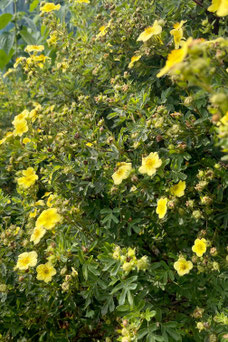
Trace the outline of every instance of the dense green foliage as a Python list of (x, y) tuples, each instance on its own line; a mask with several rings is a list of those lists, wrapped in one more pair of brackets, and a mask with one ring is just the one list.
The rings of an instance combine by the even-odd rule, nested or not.
[[(0, 144), (0, 231), (0, 330), (2, 341), (106, 341), (186, 342), (195, 341), (226, 341), (228, 317), (227, 306), (227, 280), (228, 252), (226, 243), (228, 216), (227, 208), (228, 94), (228, 61), (227, 18), (208, 11), (209, 1), (160, 0), (152, 2), (147, 0), (73, 1), (64, 1), (61, 8), (34, 17), (33, 21), (38, 34), (30, 33), (35, 40), (26, 43), (44, 46), (25, 50), (21, 43), (21, 58), (11, 61), (1, 81), (0, 100), (2, 134)], [(156, 77), (175, 47), (170, 30), (183, 19), (183, 46), (178, 51), (187, 53), (179, 63), (175, 60), (167, 75)], [(162, 32), (143, 42), (136, 40), (146, 27), (152, 26), (156, 19)], [(37, 252), (38, 260), (23, 270), (18, 258), (23, 252)], [(57, 272), (46, 282), (39, 278), (39, 266), (48, 262)], [(141, 167), (151, 153), (160, 159), (145, 165), (154, 171), (150, 175)], [(44, 235), (39, 242), (30, 241), (35, 228), (43, 230)], [(177, 263), (184, 258), (188, 263), (182, 275)], [(196, 253), (197, 238), (206, 250)], [(168, 202), (160, 211), (158, 204), (161, 199)], [(33, 172), (27, 179), (24, 171), (31, 167)], [(140, 56), (138, 60), (129, 65), (133, 56)], [(53, 210), (47, 220), (43, 215)], [(175, 188), (176, 184), (183, 185), (182, 190)], [(126, 169), (121, 177), (121, 167)]]

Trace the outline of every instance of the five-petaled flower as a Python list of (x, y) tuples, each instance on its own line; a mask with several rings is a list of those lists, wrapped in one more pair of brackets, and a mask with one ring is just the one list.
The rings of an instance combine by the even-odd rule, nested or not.
[(162, 161), (159, 157), (158, 153), (156, 152), (151, 152), (146, 158), (142, 157), (142, 165), (139, 169), (139, 172), (143, 174), (147, 174), (147, 175), (151, 176), (156, 173), (157, 170), (156, 169), (160, 167), (162, 165)]
[(174, 264), (174, 268), (177, 272), (179, 276), (184, 276), (182, 275), (188, 274), (193, 267), (193, 265), (191, 261), (187, 261), (184, 257), (179, 257), (178, 262), (177, 260)]
[(217, 12), (215, 13), (219, 16), (227, 16), (228, 14), (228, 1), (226, 0), (212, 0), (212, 4), (208, 7), (208, 11), (213, 12)]
[(34, 267), (37, 263), (37, 253), (34, 251), (30, 252), (25, 252), (21, 254), (18, 256), (18, 260), (16, 266), (19, 270), (26, 270), (30, 267)]
[(164, 218), (165, 215), (167, 211), (167, 205), (168, 199), (166, 198), (160, 198), (157, 203), (156, 213), (158, 214), (160, 219)]
[(27, 168), (27, 169), (22, 171), (23, 176), (17, 179), (18, 185), (26, 189), (33, 185), (36, 181), (38, 178), (38, 177), (35, 172), (35, 170), (31, 167)]
[(62, 7), (61, 6), (60, 4), (56, 5), (53, 3), (45, 3), (41, 8), (40, 6), (40, 10), (42, 13), (46, 13), (58, 10)]
[(185, 43), (184, 41), (182, 48), (176, 50), (172, 50), (170, 54), (169, 54), (165, 65), (160, 71), (157, 75), (157, 77), (160, 77), (168, 73), (169, 72), (180, 63), (183, 62), (188, 53), (188, 48), (192, 41), (192, 40), (191, 36)]
[(56, 208), (50, 208), (48, 209), (43, 211), (38, 218), (36, 222), (36, 227), (40, 228), (41, 227), (42, 227), (48, 230), (52, 229), (55, 225), (61, 221), (61, 217), (58, 213)]
[(42, 45), (27, 45), (24, 51), (29, 53), (30, 52), (42, 52), (44, 50), (44, 46)]
[(207, 241), (203, 238), (201, 239), (196, 239), (194, 242), (194, 244), (192, 248), (192, 251), (195, 252), (198, 257), (200, 257), (206, 252), (207, 246)]
[(50, 262), (45, 263), (47, 264), (41, 264), (36, 268), (37, 274), (37, 278), (38, 280), (42, 280), (47, 283), (51, 281), (53, 276), (56, 274), (56, 270)]
[(181, 20), (181, 22), (176, 23), (173, 25), (174, 29), (170, 31), (170, 34), (174, 37), (175, 49), (178, 49), (183, 41), (180, 40), (183, 38), (183, 24), (187, 21)]
[(46, 232), (46, 230), (42, 227), (35, 227), (31, 236), (30, 241), (33, 242), (35, 243), (33, 244), (38, 244)]
[(184, 191), (186, 187), (186, 182), (184, 181), (178, 181), (180, 182), (176, 184), (171, 187), (170, 190), (171, 194), (177, 197), (180, 197), (184, 196)]
[(162, 31), (162, 26), (160, 25), (159, 24), (157, 20), (155, 20), (152, 26), (147, 27), (139, 36), (137, 40), (137, 41), (141, 41), (145, 42), (151, 38), (153, 36), (159, 35)]
[(115, 185), (117, 185), (121, 184), (123, 180), (128, 178), (132, 169), (132, 165), (133, 164), (129, 163), (122, 162), (115, 173), (112, 175), (112, 179), (113, 179)]
[(28, 129), (27, 121), (24, 119), (20, 120), (16, 120), (13, 124), (15, 128), (13, 132), (14, 135), (17, 136), (22, 136), (26, 131), (27, 133)]

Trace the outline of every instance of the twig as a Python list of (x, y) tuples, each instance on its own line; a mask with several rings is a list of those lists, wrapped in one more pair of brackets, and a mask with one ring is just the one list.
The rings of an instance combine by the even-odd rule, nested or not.
[(193, 0), (196, 4), (203, 8), (204, 8), (204, 7), (201, 2), (200, 2), (197, 0)]

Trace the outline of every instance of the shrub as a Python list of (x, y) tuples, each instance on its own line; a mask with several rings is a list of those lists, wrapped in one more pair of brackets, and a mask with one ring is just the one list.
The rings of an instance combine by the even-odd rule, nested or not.
[[(112, 1), (106, 2), (76, 0), (59, 5), (40, 3), (42, 26), (50, 34), (43, 45), (27, 46), (27, 55), (20, 57), (5, 75), (1, 100), (14, 118), (5, 130), (0, 142), (1, 188), (0, 197), (1, 227), (0, 256), (1, 264), (0, 287), (1, 307), (0, 330), (3, 341), (169, 341), (226, 341), (227, 312), (226, 308), (227, 278), (227, 260), (226, 231), (228, 218), (226, 201), (228, 180), (227, 173), (227, 130), (228, 100), (226, 83), (228, 41), (224, 38), (227, 32), (225, 8), (217, 8), (217, 17), (209, 2), (161, 1), (152, 3), (148, 1)], [(19, 89), (20, 99), (10, 97), (9, 88), (18, 94)]]

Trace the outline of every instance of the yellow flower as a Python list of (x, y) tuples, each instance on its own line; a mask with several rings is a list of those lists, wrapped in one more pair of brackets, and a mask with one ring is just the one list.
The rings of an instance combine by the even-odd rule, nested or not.
[(92, 147), (93, 145), (94, 144), (87, 142), (89, 143), (86, 143), (87, 148), (88, 147)]
[(35, 227), (31, 236), (30, 240), (32, 243), (33, 241), (35, 245), (39, 243), (41, 239), (44, 235), (46, 232), (47, 231), (43, 228), (41, 227), (37, 228), (39, 227)]
[(179, 276), (184, 276), (182, 275), (188, 274), (193, 267), (193, 265), (191, 261), (185, 261), (187, 260), (183, 257), (179, 257), (178, 262), (177, 260), (174, 264), (174, 268), (177, 272)]
[(128, 68), (132, 68), (135, 62), (139, 60), (141, 57), (141, 55), (137, 55), (139, 56), (134, 56), (131, 58), (131, 62), (129, 63)]
[(21, 112), (21, 113), (14, 117), (14, 119), (12, 123), (15, 124), (17, 122), (27, 118), (29, 114), (29, 111), (25, 109), (25, 110)]
[(23, 177), (18, 178), (17, 183), (18, 181), (19, 186), (21, 186), (26, 189), (33, 185), (38, 178), (38, 177), (35, 172), (33, 168), (31, 167), (27, 168), (27, 169), (22, 171)]
[(37, 206), (44, 206), (45, 204), (46, 203), (42, 200), (37, 200), (39, 201), (36, 201), (34, 205)]
[(212, 2), (211, 6), (208, 7), (208, 11), (213, 12), (217, 12), (215, 13), (219, 16), (227, 16), (228, 14), (228, 0), (212, 0)]
[(37, 209), (34, 210), (34, 211), (29, 214), (29, 218), (33, 218), (36, 217), (37, 213)]
[(52, 46), (50, 45), (56, 45), (57, 44), (57, 40), (58, 36), (57, 37), (57, 32), (54, 32), (50, 34), (50, 38), (48, 39), (47, 40), (48, 45)]
[(180, 197), (184, 196), (184, 191), (186, 187), (186, 182), (184, 181), (179, 181), (179, 183), (172, 186), (170, 189), (171, 194), (175, 196)]
[(13, 123), (15, 128), (13, 132), (14, 135), (17, 136), (21, 136), (26, 132), (28, 131), (27, 121), (24, 119), (16, 121)]
[(42, 45), (27, 45), (27, 46), (24, 51), (27, 52), (40, 52), (44, 50), (44, 46)]
[(178, 49), (179, 48), (181, 44), (181, 40), (183, 37), (183, 30), (182, 28), (183, 24), (187, 21), (183, 21), (183, 20), (179, 23), (174, 24), (174, 29), (170, 31), (170, 34), (173, 35), (174, 39), (175, 47), (175, 49)]
[(56, 196), (52, 194), (48, 197), (47, 204), (47, 206), (50, 207), (52, 207), (54, 203), (53, 204), (53, 200), (54, 200)]
[(40, 264), (36, 269), (37, 273), (37, 278), (38, 280), (42, 280), (47, 283), (51, 281), (53, 276), (56, 274), (56, 270), (51, 263), (47, 262), (49, 263), (44, 264)]
[(22, 63), (20, 62), (22, 62), (26, 60), (26, 57), (18, 57), (17, 59), (16, 57), (16, 62), (14, 64), (14, 68), (17, 68), (18, 65)]
[(222, 122), (222, 124), (227, 125), (228, 125), (228, 110), (225, 115), (221, 118), (220, 122)]
[(46, 4), (41, 7), (40, 6), (40, 11), (43, 13), (47, 13), (53, 11), (58, 10), (62, 7), (61, 6), (60, 4), (56, 5), (53, 3), (46, 3)]
[(162, 26), (159, 25), (157, 20), (156, 19), (152, 26), (146, 28), (139, 36), (137, 40), (137, 41), (141, 41), (145, 42), (151, 38), (152, 36), (160, 34), (162, 31)]
[(108, 27), (110, 26), (108, 25), (106, 26), (104, 25), (99, 28), (99, 32), (97, 36), (97, 38), (101, 37), (106, 35)]
[(147, 175), (151, 176), (156, 173), (157, 170), (156, 169), (160, 167), (162, 165), (162, 161), (159, 157), (158, 153), (156, 152), (151, 152), (146, 158), (142, 157), (142, 165), (139, 169), (139, 172), (143, 174), (147, 174)]
[(27, 138), (25, 138), (22, 140), (23, 144), (27, 144), (27, 143), (31, 142), (31, 139)]
[(90, 3), (90, 1), (88, 0), (76, 0), (76, 3)]
[(165, 215), (167, 211), (167, 205), (168, 199), (166, 198), (160, 198), (157, 203), (156, 213), (158, 214), (160, 219), (162, 219)]
[(194, 242), (194, 244), (192, 248), (192, 251), (195, 252), (198, 257), (200, 257), (206, 252), (207, 246), (207, 241), (203, 238), (201, 239), (196, 239)]
[(169, 54), (165, 65), (160, 71), (157, 75), (157, 77), (160, 77), (169, 72), (175, 66), (183, 61), (187, 55), (188, 51), (188, 47), (192, 41), (192, 38), (190, 38), (183, 44), (182, 48), (181, 48), (177, 50), (172, 50), (170, 54)]
[(120, 163), (120, 165), (116, 172), (112, 175), (112, 179), (113, 179), (115, 185), (117, 185), (121, 184), (123, 180), (128, 178), (132, 169), (132, 165), (131, 163), (127, 163), (123, 162), (124, 163)]
[(21, 254), (18, 256), (18, 260), (16, 265), (16, 269), (17, 268), (21, 270), (26, 270), (30, 267), (34, 267), (37, 263), (37, 253), (34, 251), (30, 252), (25, 252)]
[(15, 231), (13, 235), (15, 236), (19, 234), (18, 233), (20, 232), (20, 227), (16, 227)]
[(52, 208), (45, 210), (41, 213), (36, 222), (36, 227), (40, 228), (41, 227), (42, 227), (48, 230), (53, 228), (55, 225), (61, 221), (61, 216), (57, 213), (57, 209), (55, 208)]

